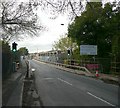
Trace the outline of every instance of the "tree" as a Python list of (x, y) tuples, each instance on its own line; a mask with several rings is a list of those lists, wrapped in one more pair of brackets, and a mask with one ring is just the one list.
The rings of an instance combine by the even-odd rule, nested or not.
[(57, 13), (57, 17), (60, 13), (65, 13), (65, 14), (69, 13), (69, 16), (73, 19), (76, 17), (78, 17), (84, 9), (84, 4), (85, 1), (88, 2), (88, 0), (53, 0), (27, 0), (30, 2), (16, 2), (12, 0), (13, 1), (8, 1), (0, 2), (0, 15), (1, 13), (0, 20), (0, 24), (1, 38), (8, 41), (15, 38), (16, 39), (23, 38), (25, 35), (22, 38), (21, 34), (25, 34), (26, 33), (31, 34), (28, 36), (36, 36), (36, 35), (38, 31), (43, 29), (43, 26), (40, 24), (39, 26), (37, 20), (38, 19), (35, 10), (39, 6), (43, 9), (47, 7), (47, 12), (50, 8), (50, 13), (54, 14)]
[[(109, 58), (108, 61), (100, 61), (103, 65), (104, 66), (108, 66), (106, 70), (104, 71), (109, 71), (110, 67), (111, 54), (112, 56), (114, 55), (112, 49), (113, 49), (115, 53), (115, 48), (116, 48), (117, 53), (119, 51), (118, 46), (119, 37), (120, 33), (119, 34), (120, 28), (120, 23), (119, 19), (120, 19), (119, 5), (118, 5), (115, 3), (112, 4), (110, 3), (105, 4), (104, 9), (101, 4), (102, 3), (90, 3), (93, 8), (94, 6), (94, 13), (92, 9), (91, 11), (90, 5), (87, 5), (86, 7), (86, 11), (85, 11), (80, 15), (82, 16), (77, 17), (71, 25), (69, 25), (68, 32), (68, 36), (77, 41), (78, 45), (84, 44), (88, 44), (97, 45), (98, 47), (98, 53), (97, 57), (105, 58)], [(115, 46), (116, 46), (118, 47), (114, 47)], [(117, 57), (118, 59), (118, 56)]]
[[(12, 56), (9, 44), (8, 42), (2, 41), (0, 39), (0, 46), (2, 46), (2, 77), (3, 79), (6, 78), (8, 74), (10, 74), (12, 63), (11, 61), (12, 57)], [(0, 53), (1, 53), (1, 52), (0, 51)]]
[(94, 9), (96, 13), (95, 16), (91, 9), (89, 9), (89, 5), (86, 6), (86, 11), (82, 13), (80, 17), (76, 18), (74, 22), (70, 25), (69, 26), (68, 31), (68, 35), (72, 38), (77, 41), (78, 45), (83, 44), (89, 44), (98, 45), (98, 56), (101, 57), (108, 57), (108, 54), (109, 56), (111, 52), (112, 40), (113, 36), (117, 33), (118, 35), (119, 31), (119, 27), (117, 22), (115, 22), (117, 10), (112, 10), (114, 5), (110, 4), (106, 4), (104, 8), (103, 9), (101, 3), (91, 3), (92, 7), (94, 7)]
[(28, 49), (25, 47), (21, 47), (18, 51), (21, 56), (24, 56), (29, 54)]
[(24, 34), (24, 37), (26, 33), (30, 35), (28, 36), (37, 36), (38, 31), (42, 30), (43, 28), (43, 26), (37, 21), (38, 17), (37, 19), (37, 13), (35, 11), (36, 7), (37, 9), (37, 4), (30, 2), (19, 2), (11, 1), (8, 1), (4, 2), (0, 2), (0, 15), (1, 13), (0, 20), (0, 24), (1, 38), (7, 41), (8, 41), (14, 38), (15, 39), (23, 38), (21, 36), (21, 34)]
[(65, 52), (69, 49), (72, 49), (73, 50), (77, 48), (77, 44), (74, 42), (68, 37), (61, 37), (59, 40), (54, 42), (53, 46), (56, 50), (60, 50)]
[(77, 17), (81, 15), (81, 12), (83, 12), (85, 8), (86, 3), (87, 3), (89, 4), (91, 8), (93, 8), (89, 2), (101, 2), (101, 0), (32, 0), (38, 3), (36, 4), (40, 4), (43, 10), (45, 10), (47, 8), (53, 16), (52, 18), (54, 19), (55, 18), (60, 14), (67, 14), (72, 21), (75, 17)]
[(44, 10), (46, 8), (50, 10), (51, 14), (55, 15), (56, 18), (59, 14), (62, 14), (60, 13), (64, 14), (64, 13), (67, 14), (72, 18), (76, 17), (76, 16), (80, 15), (81, 11), (83, 11), (83, 4), (82, 0), (42, 0), (38, 2), (41, 4)]

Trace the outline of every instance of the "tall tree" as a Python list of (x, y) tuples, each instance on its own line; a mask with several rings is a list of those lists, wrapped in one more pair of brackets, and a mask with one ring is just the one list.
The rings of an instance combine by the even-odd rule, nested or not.
[(56, 17), (60, 14), (62, 13), (63, 15), (64, 13), (69, 15), (71, 19), (72, 18), (76, 17), (80, 15), (81, 11), (83, 11), (84, 7), (84, 1), (88, 1), (86, 0), (38, 0), (38, 3), (40, 3), (43, 9), (47, 9), (45, 8), (49, 9), (50, 13)]
[(116, 16), (118, 12), (116, 9), (113, 10), (114, 5), (110, 4), (111, 3), (106, 4), (104, 8), (103, 9), (101, 3), (91, 3), (92, 7), (94, 7), (95, 14), (92, 12), (94, 11), (89, 8), (89, 5), (86, 6), (86, 11), (82, 13), (80, 17), (76, 18), (74, 22), (70, 25), (69, 24), (68, 32), (69, 30), (68, 35), (74, 39), (77, 40), (78, 45), (83, 44), (89, 44), (98, 45), (98, 56), (101, 57), (108, 57), (109, 54), (110, 56), (111, 51), (112, 39), (115, 34), (117, 34), (116, 36), (118, 35), (119, 31), (119, 21), (117, 22), (115, 22), (117, 17)]
[[(84, 9), (85, 2), (88, 2), (88, 0), (28, 0), (28, 2), (16, 2), (15, 0), (11, 0), (9, 1), (1, 1), (0, 4), (0, 15), (1, 13), (0, 20), (0, 30), (1, 38), (8, 41), (13, 38), (17, 38), (17, 40), (20, 36), (21, 38), (20, 34), (28, 33), (29, 34), (32, 36), (36, 36), (36, 33), (44, 27), (40, 25), (38, 25), (37, 18), (38, 20), (37, 15), (34, 10), (39, 6), (43, 9), (47, 7), (47, 11), (48, 10), (50, 9), (50, 13), (54, 14), (57, 16), (61, 13), (68, 13), (69, 16), (73, 19), (76, 17), (78, 17)], [(57, 14), (57, 15), (55, 14), (56, 12)], [(101, 0), (97, 0), (99, 1)]]
[(35, 35), (39, 32), (38, 31), (42, 30), (43, 27), (42, 26), (37, 20), (38, 19), (37, 16), (37, 12), (36, 14), (35, 10), (37, 7), (38, 6), (34, 3), (30, 2), (20, 2), (12, 1), (8, 1), (2, 2), (1, 0), (0, 5), (0, 32), (1, 30), (0, 34), (1, 38), (8, 41), (13, 38), (20, 38), (20, 35), (23, 34), (24, 34), (25, 37), (26, 32), (27, 34), (28, 32), (29, 36), (37, 36)]
[(6, 78), (8, 74), (10, 74), (11, 65), (12, 61), (11, 63), (12, 56), (9, 44), (8, 42), (2, 41), (0, 39), (0, 47), (2, 47), (2, 52), (1, 51), (0, 53), (2, 53), (2, 59), (1, 58), (2, 64), (2, 77), (4, 80), (5, 76)]
[(22, 56), (28, 55), (29, 53), (28, 49), (25, 47), (21, 47), (18, 51), (18, 53)]
[(107, 3), (104, 7), (104, 9), (100, 3), (90, 3), (93, 8), (94, 6), (94, 10), (92, 10), (89, 6), (91, 5), (87, 5), (86, 7), (86, 11), (85, 11), (80, 15), (82, 16), (77, 17), (71, 25), (69, 25), (68, 32), (68, 36), (72, 38), (77, 41), (78, 45), (84, 44), (88, 44), (97, 45), (98, 47), (98, 53), (97, 57), (104, 58), (110, 58), (106, 60), (101, 59), (103, 60), (99, 61), (103, 66), (104, 72), (109, 72), (110, 70), (110, 63), (111, 59), (110, 59), (113, 54), (116, 60), (117, 58), (117, 61), (120, 61), (119, 56), (119, 44), (118, 44), (120, 39), (119, 35), (120, 27), (120, 23), (119, 19), (120, 19), (119, 5), (115, 4), (117, 3), (110, 4), (112, 3)]
[(75, 50), (77, 47), (77, 43), (72, 41), (72, 39), (68, 37), (61, 37), (59, 40), (54, 42), (53, 46), (56, 50), (60, 50), (65, 52), (69, 49)]

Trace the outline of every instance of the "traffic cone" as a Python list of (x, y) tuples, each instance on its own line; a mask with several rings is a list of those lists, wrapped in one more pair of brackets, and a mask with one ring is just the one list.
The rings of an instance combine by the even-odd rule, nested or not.
[(99, 77), (99, 74), (97, 69), (96, 72), (96, 77)]

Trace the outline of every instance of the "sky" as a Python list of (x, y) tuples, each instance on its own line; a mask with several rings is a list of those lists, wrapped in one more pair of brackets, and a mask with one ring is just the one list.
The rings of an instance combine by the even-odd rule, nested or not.
[[(60, 38), (60, 36), (65, 35), (67, 33), (67, 29), (69, 21), (68, 17), (64, 15), (59, 15), (56, 19), (52, 19), (48, 18), (51, 16), (46, 12), (47, 13), (43, 12), (41, 12), (40, 9), (38, 15), (43, 26), (44, 25), (46, 28), (46, 30), (40, 33), (39, 36), (40, 37), (36, 37), (24, 39), (21, 41), (19, 41), (17, 42), (18, 46), (18, 50), (21, 47), (26, 47), (29, 51), (30, 53), (39, 52), (52, 50), (52, 46), (54, 43), (54, 41), (58, 41)], [(60, 25), (63, 24), (65, 25)]]
[[(21, 41), (16, 41), (18, 45), (18, 49), (22, 47), (26, 47), (29, 51), (29, 53), (33, 53), (37, 52), (48, 51), (52, 50), (53, 46), (52, 46), (54, 43), (54, 41), (58, 41), (59, 40), (61, 36), (65, 36), (65, 35), (67, 32), (68, 25), (70, 21), (70, 20), (67, 15), (60, 15), (55, 19), (50, 19), (50, 14), (46, 11), (41, 11), (41, 9), (38, 9), (38, 15), (39, 19), (42, 24), (43, 25), (48, 29), (44, 31), (39, 34), (39, 37), (27, 38), (26, 40), (26, 38)], [(109, 1), (107, 2), (112, 1), (114, 0), (112, 0), (106, 0), (106, 2)], [(65, 25), (60, 25), (63, 24)]]

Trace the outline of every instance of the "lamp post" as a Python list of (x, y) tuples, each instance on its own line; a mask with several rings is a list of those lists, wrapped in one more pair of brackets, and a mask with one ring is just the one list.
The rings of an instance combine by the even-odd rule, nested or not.
[[(72, 62), (71, 63), (72, 59), (72, 40), (70, 36), (69, 38), (71, 39), (67, 41), (69, 41), (69, 48), (67, 50), (67, 60), (68, 60), (70, 56), (70, 65)], [(61, 23), (62, 26), (64, 26), (64, 23)]]

